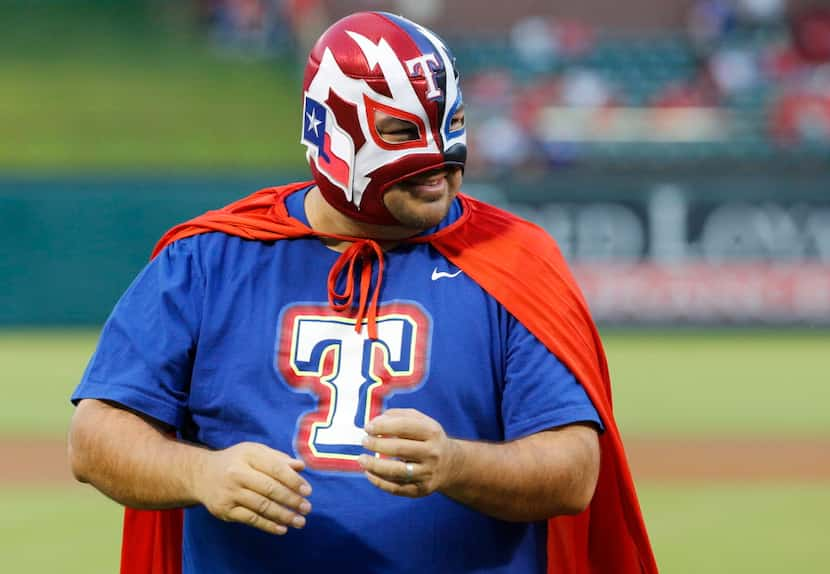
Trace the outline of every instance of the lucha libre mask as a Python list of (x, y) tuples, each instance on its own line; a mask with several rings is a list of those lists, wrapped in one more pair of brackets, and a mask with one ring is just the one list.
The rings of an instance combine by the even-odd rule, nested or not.
[[(392, 185), (410, 177), (445, 166), (463, 167), (466, 160), (466, 134), (463, 126), (452, 131), (451, 119), (463, 103), (453, 56), (442, 41), (432, 32), (404, 18), (381, 12), (365, 12), (351, 15), (335, 23), (319, 39), (309, 56), (304, 79), (304, 110), (302, 142), (307, 148), (307, 156), (315, 181), (329, 204), (350, 217), (367, 223), (392, 224), (398, 223), (383, 204), (382, 196)], [(409, 122), (417, 126), (417, 138), (395, 144), (384, 140), (375, 128), (376, 110)]]

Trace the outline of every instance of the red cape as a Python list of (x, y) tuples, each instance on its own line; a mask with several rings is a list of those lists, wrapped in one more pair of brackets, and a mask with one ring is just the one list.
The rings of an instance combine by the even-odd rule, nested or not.
[[(596, 492), (588, 509), (578, 515), (551, 518), (548, 529), (548, 574), (650, 574), (658, 572), (638, 503), (620, 435), (613, 417), (609, 372), (599, 335), (586, 303), (553, 239), (538, 226), (462, 194), (463, 214), (455, 223), (432, 235), (409, 240), (429, 243), (490, 293), (570, 369), (585, 388), (606, 426), (600, 438), (601, 468)], [(254, 240), (274, 240), (316, 235), (311, 229), (287, 214), (283, 199), (290, 193), (311, 185), (311, 181), (282, 187), (267, 188), (222, 209), (207, 213), (168, 231), (154, 248), (153, 257), (172, 241), (205, 232), (218, 231)], [(182, 511), (142, 511), (127, 509), (125, 513), (121, 574), (181, 574)]]

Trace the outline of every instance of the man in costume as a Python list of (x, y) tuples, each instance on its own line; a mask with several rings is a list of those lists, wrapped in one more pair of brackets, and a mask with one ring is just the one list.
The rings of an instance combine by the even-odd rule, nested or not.
[(586, 307), (552, 239), (537, 227), (459, 193), (467, 151), (463, 101), (452, 53), (433, 32), (387, 13), (358, 13), (337, 22), (323, 34), (311, 52), (305, 74), (302, 136), (314, 181), (267, 189), (172, 229), (157, 245), (153, 258), (115, 306), (73, 401), (78, 405), (70, 432), (70, 459), (75, 475), (126, 506), (122, 573), (349, 572), (632, 573), (657, 572), (611, 409), (608, 373), (601, 344)]

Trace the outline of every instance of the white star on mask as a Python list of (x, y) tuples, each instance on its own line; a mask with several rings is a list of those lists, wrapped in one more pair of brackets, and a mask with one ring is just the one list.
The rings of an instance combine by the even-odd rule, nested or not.
[(309, 122), (308, 130), (314, 132), (315, 136), (318, 136), (318, 127), (323, 121), (316, 119), (316, 110), (312, 110), (311, 114), (305, 114)]

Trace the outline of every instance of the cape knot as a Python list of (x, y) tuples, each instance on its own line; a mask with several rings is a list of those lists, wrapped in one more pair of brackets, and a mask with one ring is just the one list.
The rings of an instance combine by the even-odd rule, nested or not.
[[(328, 278), (328, 298), (330, 307), (339, 312), (350, 312), (354, 307), (356, 272), (359, 272), (359, 295), (354, 329), (359, 333), (365, 319), (367, 323), (368, 334), (371, 339), (377, 339), (377, 319), (378, 303), (384, 270), (383, 252), (379, 244), (372, 239), (359, 239), (354, 241), (340, 256), (332, 266)], [(372, 290), (373, 265), (376, 260), (378, 265), (377, 282)], [(337, 292), (337, 283), (345, 271), (343, 291)]]

